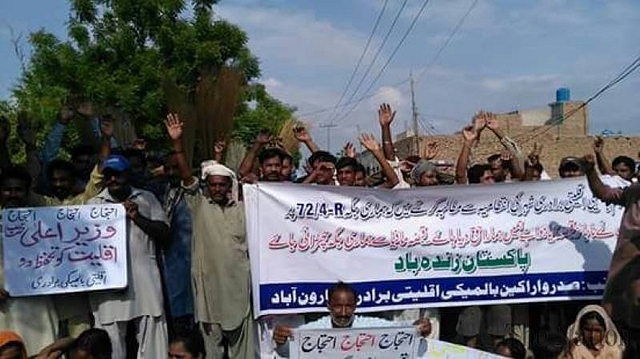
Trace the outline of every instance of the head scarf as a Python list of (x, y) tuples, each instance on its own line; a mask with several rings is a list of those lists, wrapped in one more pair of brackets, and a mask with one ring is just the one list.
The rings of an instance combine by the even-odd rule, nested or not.
[(453, 179), (450, 175), (441, 172), (435, 164), (427, 160), (422, 159), (416, 163), (411, 171), (410, 175), (415, 185), (419, 185), (421, 178), (423, 174), (429, 171), (434, 171), (438, 180), (438, 184), (453, 184)]
[[(617, 347), (621, 353), (624, 352), (624, 344), (621, 336), (612, 320), (604, 308), (598, 305), (587, 305), (578, 312), (575, 322), (569, 326), (567, 333), (567, 337), (570, 341), (575, 340), (580, 340), (580, 322), (583, 316), (591, 312), (596, 312), (604, 319), (605, 325), (605, 331), (604, 338), (601, 344), (602, 344), (603, 348), (608, 347)], [(611, 338), (608, 341), (607, 338)]]
[(0, 331), (0, 348), (10, 343), (18, 343), (22, 345), (22, 351), (21, 358), (23, 359), (27, 359), (27, 356), (25, 347), (23, 339), (17, 334), (13, 332), (9, 331)]
[(236, 176), (234, 172), (229, 168), (213, 160), (209, 160), (201, 163), (201, 177), (204, 181), (208, 176), (213, 175), (228, 177), (230, 177), (232, 182), (231, 195), (231, 200), (237, 203), (238, 199), (238, 181)]

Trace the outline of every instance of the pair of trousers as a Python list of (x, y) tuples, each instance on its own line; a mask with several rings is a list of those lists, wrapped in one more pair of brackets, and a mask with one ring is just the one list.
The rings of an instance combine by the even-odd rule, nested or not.
[[(138, 344), (137, 359), (151, 359), (166, 358), (168, 349), (168, 338), (166, 321), (163, 316), (157, 317), (144, 316), (133, 319), (136, 330), (136, 339)], [(108, 334), (112, 344), (113, 352), (112, 359), (126, 359), (126, 338), (128, 321), (119, 321), (106, 324), (96, 323), (96, 328), (104, 329)]]
[(255, 356), (254, 349), (254, 321), (250, 314), (244, 320), (240, 326), (229, 331), (223, 330), (220, 324), (199, 322), (199, 326), (202, 333), (205, 345), (207, 359), (223, 359), (225, 350), (225, 342), (228, 348), (228, 355), (229, 359), (239, 359), (252, 358)]

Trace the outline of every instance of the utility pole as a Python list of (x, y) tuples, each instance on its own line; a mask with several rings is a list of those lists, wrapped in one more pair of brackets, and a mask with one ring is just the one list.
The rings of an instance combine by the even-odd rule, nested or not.
[(414, 141), (414, 154), (418, 156), (420, 152), (419, 145), (418, 122), (418, 114), (417, 107), (415, 102), (414, 81), (412, 74), (410, 72), (411, 102), (412, 100), (412, 119), (413, 123)]
[(329, 124), (323, 124), (318, 126), (321, 128), (326, 128), (327, 132), (327, 151), (331, 153), (331, 129), (337, 127), (337, 125), (332, 123), (327, 123)]

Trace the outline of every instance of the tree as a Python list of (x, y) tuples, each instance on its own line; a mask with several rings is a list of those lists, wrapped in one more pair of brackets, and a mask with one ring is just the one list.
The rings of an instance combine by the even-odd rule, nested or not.
[[(241, 100), (255, 98), (264, 105), (253, 110), (245, 105), (240, 107), (235, 128), (242, 133), (243, 129), (252, 128), (260, 113), (270, 120), (265, 123), (270, 127), (275, 127), (290, 117), (290, 109), (267, 95), (262, 86), (248, 85), (260, 75), (258, 60), (247, 47), (248, 38), (240, 28), (214, 16), (214, 0), (71, 0), (71, 11), (68, 27), (69, 41), (64, 42), (43, 30), (31, 34), (29, 40), (33, 48), (32, 54), (14, 94), (18, 106), (40, 121), (41, 128), (46, 128), (53, 122), (61, 105), (89, 100), (94, 104), (97, 114), (108, 112), (114, 115), (120, 124), (118, 134), (126, 142), (136, 135), (144, 136), (152, 148), (164, 145), (165, 139), (162, 122), (167, 111), (180, 112), (190, 130), (185, 135), (190, 144), (200, 143), (205, 156), (213, 145), (213, 132), (231, 127), (237, 103)], [(211, 109), (217, 106), (226, 109), (221, 113)], [(220, 133), (215, 136), (229, 137), (230, 133)], [(262, 88), (255, 94), (256, 88)]]

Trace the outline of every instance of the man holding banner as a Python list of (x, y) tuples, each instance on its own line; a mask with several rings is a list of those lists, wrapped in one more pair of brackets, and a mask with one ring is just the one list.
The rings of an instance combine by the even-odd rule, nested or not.
[[(19, 333), (25, 341), (27, 352), (33, 354), (53, 342), (56, 338), (58, 320), (51, 296), (11, 297), (11, 293), (6, 291), (4, 260), (0, 264), (0, 328), (13, 331)], [(24, 167), (9, 167), (3, 171), (0, 177), (0, 255), (4, 255), (3, 244), (4, 229), (2, 223), (2, 208), (20, 208), (29, 206), (28, 202), (31, 185), (31, 177)]]
[(120, 203), (124, 205), (128, 221), (127, 239), (128, 247), (128, 287), (123, 291), (94, 292), (89, 295), (95, 319), (95, 326), (107, 331), (112, 342), (114, 359), (124, 359), (126, 355), (126, 337), (128, 324), (133, 320), (138, 346), (137, 359), (154, 359), (164, 357), (168, 346), (168, 334), (164, 312), (160, 273), (156, 260), (156, 244), (167, 244), (171, 235), (165, 214), (160, 204), (152, 193), (131, 187), (128, 181), (130, 165), (127, 159), (118, 155), (112, 155), (104, 161), (102, 167), (106, 188), (96, 197), (90, 200), (90, 204)]
[[(373, 328), (399, 326), (403, 323), (397, 323), (378, 318), (372, 317), (359, 316), (355, 315), (357, 294), (353, 288), (347, 284), (342, 282), (337, 282), (328, 292), (329, 299), (327, 305), (330, 314), (314, 322), (309, 323), (299, 327), (299, 330), (317, 329), (346, 328)], [(288, 341), (292, 336), (293, 332), (291, 328), (279, 325), (274, 329), (273, 339), (277, 346), (276, 352), (283, 357), (289, 357), (289, 351)], [(422, 337), (427, 337), (431, 332), (431, 324), (428, 318), (422, 318), (413, 323)]]

